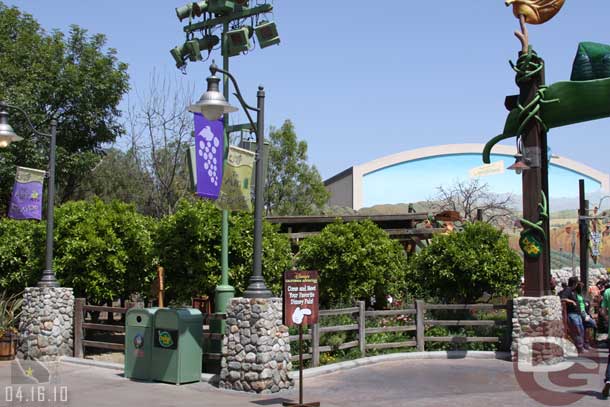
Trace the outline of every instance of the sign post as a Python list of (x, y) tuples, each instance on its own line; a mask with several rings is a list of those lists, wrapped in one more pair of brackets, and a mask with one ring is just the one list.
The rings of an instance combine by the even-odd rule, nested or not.
[(318, 319), (318, 303), (319, 299), (318, 280), (318, 271), (300, 271), (292, 270), (284, 273), (284, 302), (283, 306), (284, 314), (284, 324), (290, 327), (298, 324), (299, 330), (299, 402), (282, 402), (283, 406), (298, 407), (316, 407), (320, 406), (320, 402), (303, 403), (303, 324), (311, 325), (317, 323)]

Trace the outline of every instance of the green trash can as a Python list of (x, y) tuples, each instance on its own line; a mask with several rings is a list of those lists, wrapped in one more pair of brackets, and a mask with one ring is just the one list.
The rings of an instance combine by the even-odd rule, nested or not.
[(164, 308), (158, 310), (155, 314), (152, 355), (152, 380), (178, 384), (200, 381), (202, 369), (202, 352), (203, 316), (199, 310), (191, 308)]
[(158, 308), (150, 308), (146, 309), (131, 309), (126, 312), (125, 351), (124, 374), (125, 378), (144, 380), (152, 380), (151, 371), (152, 355), (153, 333), (154, 316)]

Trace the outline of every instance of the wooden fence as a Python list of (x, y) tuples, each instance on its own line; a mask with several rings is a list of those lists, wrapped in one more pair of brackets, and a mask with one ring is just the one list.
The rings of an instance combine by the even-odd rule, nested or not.
[[(358, 348), (362, 356), (366, 356), (366, 351), (399, 348), (416, 347), (417, 351), (425, 351), (426, 343), (436, 342), (455, 343), (498, 343), (502, 340), (497, 336), (489, 337), (439, 336), (425, 336), (425, 327), (444, 326), (450, 327), (501, 326), (506, 327), (506, 335), (510, 335), (512, 327), (512, 301), (502, 305), (484, 304), (430, 304), (417, 300), (412, 308), (379, 311), (365, 310), (365, 302), (358, 302), (356, 307), (326, 310), (320, 310), (319, 314), (320, 320), (331, 316), (350, 315), (355, 323), (333, 326), (323, 326), (319, 323), (312, 325), (308, 333), (303, 334), (303, 339), (311, 344), (308, 350), (303, 356), (304, 360), (312, 359), (312, 366), (320, 366), (320, 353), (354, 348)], [(92, 312), (118, 313), (123, 315), (136, 304), (127, 303), (125, 307), (118, 307), (87, 305), (85, 299), (79, 297), (75, 302), (74, 325), (74, 357), (84, 357), (86, 348), (96, 348), (124, 352), (124, 343), (85, 340), (87, 331), (102, 331), (125, 334), (124, 317), (120, 324), (87, 322), (86, 315)], [(444, 320), (426, 319), (427, 310), (481, 311), (506, 310), (506, 320)], [(404, 341), (383, 343), (367, 343), (366, 338), (368, 334), (414, 332), (413, 339)], [(357, 331), (357, 339), (334, 346), (320, 346), (320, 338), (322, 334)], [(408, 325), (399, 325), (367, 327), (366, 320), (381, 317), (397, 317), (399, 316), (411, 318)], [(225, 319), (225, 314), (204, 314), (204, 324), (203, 328), (204, 341), (222, 340), (222, 334), (210, 332), (208, 323), (212, 320)], [(220, 353), (205, 353), (208, 359), (220, 359)], [(298, 335), (290, 335), (290, 342), (298, 342)], [(292, 361), (298, 360), (298, 355), (294, 355)]]
[[(75, 299), (74, 322), (74, 356), (80, 358), (84, 357), (86, 348), (93, 348), (124, 352), (125, 315), (129, 309), (135, 307), (136, 303), (126, 302), (126, 307), (117, 307), (90, 305), (86, 304), (86, 299), (82, 298)], [(97, 312), (116, 313), (121, 314), (122, 317), (118, 324), (112, 323), (108, 323), (109, 317), (106, 323), (97, 323), (87, 322), (87, 313)], [(211, 320), (220, 320), (225, 319), (225, 314), (203, 313), (204, 320), (203, 331), (203, 336), (205, 341), (217, 339), (222, 340), (222, 334), (210, 333), (209, 324)], [(99, 332), (100, 331), (117, 333), (122, 334), (120, 343), (116, 342), (87, 340), (87, 331)], [(210, 359), (220, 359), (220, 353), (206, 353), (206, 357)]]
[[(417, 351), (425, 351), (427, 342), (464, 343), (501, 343), (501, 338), (497, 336), (489, 337), (443, 336), (425, 336), (425, 327), (441, 326), (452, 327), (501, 326), (505, 327), (505, 334), (510, 335), (512, 327), (512, 301), (502, 305), (484, 304), (428, 304), (423, 301), (417, 300), (414, 307), (402, 309), (375, 311), (365, 310), (365, 302), (359, 302), (357, 307), (327, 310), (320, 310), (319, 315), (320, 319), (331, 316), (350, 315), (355, 320), (352, 324), (332, 326), (323, 326), (319, 323), (312, 325), (308, 333), (303, 335), (303, 339), (310, 342), (311, 346), (303, 356), (305, 360), (312, 359), (312, 366), (320, 366), (320, 353), (353, 348), (358, 348), (362, 356), (366, 356), (367, 350), (377, 350), (397, 348), (416, 347)], [(506, 310), (506, 320), (446, 320), (426, 319), (426, 310), (481, 311)], [(330, 346), (320, 346), (320, 335), (328, 333), (345, 332), (348, 331), (357, 331), (357, 340), (346, 342), (334, 347)], [(367, 335), (388, 332), (394, 333), (409, 332), (414, 332), (413, 339), (405, 341), (382, 343), (367, 343), (366, 339)], [(367, 327), (366, 320), (379, 317), (399, 317), (411, 318), (408, 325), (400, 325)], [(298, 342), (298, 335), (290, 335), (290, 342)], [(298, 361), (298, 355), (294, 355), (291, 360)]]

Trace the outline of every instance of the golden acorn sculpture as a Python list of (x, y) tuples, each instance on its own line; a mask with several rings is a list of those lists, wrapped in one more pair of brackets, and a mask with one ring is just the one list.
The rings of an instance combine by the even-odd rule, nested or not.
[(526, 23), (533, 24), (542, 24), (554, 17), (559, 12), (563, 5), (565, 0), (505, 0), (506, 6), (512, 5), (515, 17), (520, 18), (520, 15), (524, 17)]

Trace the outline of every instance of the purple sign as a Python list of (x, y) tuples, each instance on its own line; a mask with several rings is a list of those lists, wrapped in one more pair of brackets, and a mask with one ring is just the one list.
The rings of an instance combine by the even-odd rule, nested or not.
[(21, 167), (17, 167), (17, 171), (16, 178), (12, 194), (8, 215), (10, 218), (23, 220), (24, 219), (32, 219), (41, 220), (42, 210), (42, 200), (43, 184), (45, 172), (38, 170)]
[(211, 121), (196, 112), (194, 116), (195, 130), (196, 164), (197, 180), (197, 195), (206, 198), (216, 200), (219, 195), (222, 183), (223, 171), (224, 131), (223, 119)]

